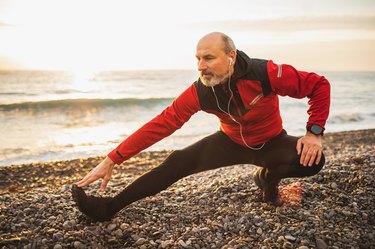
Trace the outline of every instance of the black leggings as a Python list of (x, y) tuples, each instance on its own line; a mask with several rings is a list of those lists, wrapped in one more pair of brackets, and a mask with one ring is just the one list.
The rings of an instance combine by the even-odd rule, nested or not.
[(289, 177), (302, 177), (315, 175), (321, 170), (325, 162), (324, 154), (318, 165), (314, 164), (310, 167), (299, 164), (300, 157), (296, 152), (297, 137), (290, 136), (283, 130), (278, 136), (266, 143), (262, 149), (258, 150), (253, 150), (235, 143), (225, 134), (221, 130), (181, 150), (177, 150), (171, 153), (159, 166), (154, 168), (141, 176), (129, 185), (118, 195), (114, 198), (113, 207), (113, 211), (117, 212), (126, 206), (133, 202), (148, 196), (154, 195), (165, 189), (180, 179), (192, 174), (204, 171), (237, 164), (252, 164), (266, 168), (266, 172), (267, 180), (274, 181)]

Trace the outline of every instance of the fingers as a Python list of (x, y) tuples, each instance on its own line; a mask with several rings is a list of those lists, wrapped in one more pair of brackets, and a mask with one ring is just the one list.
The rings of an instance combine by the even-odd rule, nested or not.
[(95, 177), (89, 174), (86, 177), (81, 180), (82, 181), (77, 182), (77, 186), (79, 187), (83, 187), (88, 185), (99, 179), (99, 177)]
[(303, 164), (301, 165), (306, 166), (305, 160), (306, 162), (307, 152), (308, 150), (306, 146), (303, 146), (302, 153), (301, 151), (300, 164)]
[(316, 161), (317, 166), (318, 165), (321, 159), (322, 155), (322, 150), (319, 150), (318, 153)]
[(94, 168), (81, 180), (76, 183), (78, 187), (83, 187), (88, 185), (102, 178), (103, 180), (101, 184), (101, 190), (103, 190), (104, 191), (107, 185), (111, 178), (113, 168), (114, 164), (112, 161), (108, 160), (104, 160), (98, 165)]
[(314, 149), (311, 149), (311, 153), (308, 152), (308, 155), (310, 155), (310, 158), (307, 158), (308, 161), (307, 164), (310, 168), (313, 164), (315, 160), (317, 153), (318, 152)]
[(304, 146), (303, 149), (301, 156), (300, 162), (303, 166), (307, 166), (311, 167), (314, 163), (317, 164), (319, 163), (322, 155), (322, 150), (321, 148), (317, 148), (317, 146)]
[(110, 179), (104, 178), (101, 183), (101, 188), (100, 186), (101, 191), (103, 191), (104, 192)]
[(100, 178), (97, 174), (96, 175), (95, 169), (92, 169), (83, 179), (76, 183), (77, 186), (80, 187), (84, 187), (92, 183)]
[(297, 154), (300, 155), (301, 154), (302, 144), (302, 138), (301, 138), (299, 139), (298, 139), (296, 148), (297, 150)]
[[(306, 167), (311, 161), (315, 159), (315, 156), (312, 148), (307, 147), (309, 146), (304, 146), (301, 158), (301, 162), (300, 163), (304, 166)], [(309, 166), (311, 166), (310, 164)]]
[(89, 174), (87, 174), (84, 178), (77, 182), (76, 183), (77, 186), (80, 187), (86, 186), (88, 184), (84, 185), (84, 184), (89, 177), (90, 176), (90, 172)]
[(306, 135), (297, 140), (297, 144), (296, 147), (298, 155), (300, 155), (300, 164), (306, 167), (307, 166), (311, 167), (314, 163), (319, 164), (320, 161), (322, 156), (322, 141), (320, 136), (316, 136), (309, 133), (306, 134)]

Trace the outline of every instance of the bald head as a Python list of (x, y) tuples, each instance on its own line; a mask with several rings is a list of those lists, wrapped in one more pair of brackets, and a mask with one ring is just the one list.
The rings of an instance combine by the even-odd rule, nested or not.
[(219, 32), (213, 32), (204, 36), (199, 40), (198, 45), (198, 46), (203, 45), (212, 46), (216, 46), (222, 50), (225, 54), (227, 54), (232, 51), (235, 51), (236, 49), (235, 45), (233, 41), (230, 37), (223, 33)]
[(196, 54), (198, 69), (200, 73), (200, 78), (202, 83), (207, 86), (211, 87), (221, 83), (225, 83), (230, 76), (234, 71), (234, 66), (236, 62), (236, 49), (234, 44), (231, 38), (224, 34), (219, 32), (214, 32), (206, 35), (200, 39), (197, 45)]

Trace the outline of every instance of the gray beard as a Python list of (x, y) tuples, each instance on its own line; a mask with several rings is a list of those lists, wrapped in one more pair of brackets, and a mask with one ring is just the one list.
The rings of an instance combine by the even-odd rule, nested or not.
[(227, 78), (226, 75), (227, 74), (221, 75), (213, 74), (210, 79), (205, 79), (204, 76), (200, 76), (200, 79), (203, 84), (208, 87), (212, 87), (217, 85), (224, 81)]

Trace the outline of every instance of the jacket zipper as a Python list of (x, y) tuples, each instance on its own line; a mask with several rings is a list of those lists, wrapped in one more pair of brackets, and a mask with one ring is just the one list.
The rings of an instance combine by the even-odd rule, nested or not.
[(261, 94), (257, 95), (249, 105), (250, 108), (254, 105), (263, 97), (263, 93), (259, 93)]
[(235, 105), (237, 111), (239, 115), (239, 119), (242, 119), (242, 114), (238, 104), (236, 100), (235, 96), (233, 96), (233, 101)]
[[(263, 97), (263, 93), (261, 93), (257, 95), (252, 101), (249, 105), (249, 109), (253, 106)], [(233, 95), (233, 100), (238, 113), (240, 118), (242, 118), (242, 115), (238, 104), (234, 96)]]

